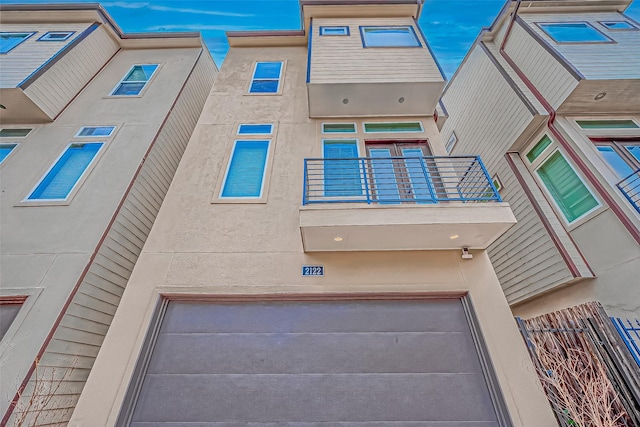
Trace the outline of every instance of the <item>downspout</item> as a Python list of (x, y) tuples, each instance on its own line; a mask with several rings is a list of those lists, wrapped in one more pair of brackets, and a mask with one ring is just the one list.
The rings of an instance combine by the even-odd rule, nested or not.
[(566, 138), (564, 137), (555, 124), (556, 112), (550, 103), (546, 100), (542, 94), (506, 52), (505, 47), (516, 19), (522, 0), (516, 0), (517, 3), (512, 14), (510, 22), (499, 50), (500, 54), (507, 62), (548, 113), (547, 127), (580, 171), (587, 179), (594, 188), (638, 244), (640, 244), (640, 231), (619, 206), (616, 200), (610, 195), (608, 190), (593, 173), (590, 168), (582, 159), (573, 148)]

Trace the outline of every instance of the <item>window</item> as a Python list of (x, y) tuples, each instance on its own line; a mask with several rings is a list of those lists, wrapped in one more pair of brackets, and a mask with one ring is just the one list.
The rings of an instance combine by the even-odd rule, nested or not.
[(583, 129), (627, 129), (640, 128), (640, 126), (632, 120), (576, 120), (576, 123)]
[(446, 150), (448, 154), (452, 151), (454, 147), (458, 140), (456, 135), (453, 131), (445, 147)]
[(147, 64), (143, 65), (134, 65), (124, 78), (118, 84), (111, 94), (111, 95), (124, 96), (132, 96), (139, 95), (153, 75), (158, 67), (158, 64)]
[(0, 54), (5, 54), (12, 50), (35, 33), (18, 33), (0, 32)]
[(323, 167), (324, 183), (324, 196), (331, 197), (362, 196), (363, 193), (358, 155), (357, 140), (353, 139), (337, 139), (335, 140), (323, 140), (323, 153), (324, 163)]
[(364, 131), (368, 133), (401, 132), (423, 132), (422, 126), (420, 122), (412, 122), (394, 123), (391, 122), (387, 123), (363, 123)]
[(24, 303), (26, 297), (0, 297), (0, 341), (4, 337), (17, 316)]
[(636, 30), (640, 29), (627, 21), (604, 21), (599, 23), (603, 25), (603, 26), (611, 30)]
[(539, 25), (545, 32), (548, 35), (557, 43), (582, 43), (605, 42), (614, 42), (587, 22), (565, 22), (563, 23), (543, 23)]
[(382, 27), (374, 26), (361, 26), (360, 29), (364, 47), (420, 47), (421, 45), (412, 26), (386, 26)]
[(239, 124), (237, 135), (268, 135), (272, 134), (273, 130), (273, 124)]
[(498, 175), (494, 175), (492, 178), (492, 182), (496, 190), (499, 192), (503, 189), (503, 186), (501, 181)]
[(48, 32), (39, 38), (38, 41), (64, 41), (70, 38), (74, 33), (73, 31), (58, 31), (54, 32)]
[(269, 151), (270, 140), (235, 140), (232, 152), (222, 186), (220, 198), (262, 198)]
[(116, 126), (100, 126), (98, 127), (82, 127), (75, 137), (106, 137), (110, 136), (113, 132)]
[(5, 158), (9, 156), (9, 155), (18, 144), (16, 143), (0, 143), (0, 163), (1, 165)]
[(84, 174), (104, 143), (72, 143), (69, 146), (28, 197), (27, 200), (65, 200), (76, 186), (80, 179)]
[(249, 93), (259, 94), (272, 93), (279, 93), (283, 66), (283, 62), (257, 62), (255, 66), (249, 90)]
[(0, 130), (0, 137), (10, 137), (14, 138), (19, 137), (25, 137), (29, 134), (32, 129), (28, 128), (29, 129), (8, 128), (4, 128)]
[(549, 136), (545, 135), (527, 152), (526, 156), (539, 179), (568, 223), (570, 224), (583, 217), (597, 208), (600, 204), (559, 150)]
[(350, 36), (349, 26), (321, 26), (319, 32), (320, 30), (320, 36)]
[(635, 171), (640, 170), (640, 140), (634, 138), (627, 140), (619, 140), (599, 141), (595, 142), (596, 147), (604, 159), (615, 172), (619, 178), (625, 178), (629, 176)]
[(322, 133), (356, 133), (356, 127), (355, 123), (322, 123)]

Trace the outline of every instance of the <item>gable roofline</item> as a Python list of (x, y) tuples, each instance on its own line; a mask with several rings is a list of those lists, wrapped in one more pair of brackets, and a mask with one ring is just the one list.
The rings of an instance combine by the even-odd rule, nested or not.
[[(79, 17), (81, 21), (86, 22), (86, 14), (81, 16), (80, 12), (94, 12), (98, 21), (106, 24), (121, 40), (158, 39), (186, 39), (191, 38), (200, 40), (200, 32), (151, 32), (125, 33), (115, 22), (106, 10), (98, 3), (53, 3), (51, 4), (0, 4), (0, 12), (5, 12), (0, 19), (3, 24), (14, 23), (61, 22), (74, 22), (74, 17), (67, 14), (60, 18), (53, 17), (50, 12), (71, 12), (75, 11), (79, 12)], [(18, 15), (12, 16), (6, 12), (31, 12), (27, 15)], [(43, 12), (39, 15), (37, 12)]]

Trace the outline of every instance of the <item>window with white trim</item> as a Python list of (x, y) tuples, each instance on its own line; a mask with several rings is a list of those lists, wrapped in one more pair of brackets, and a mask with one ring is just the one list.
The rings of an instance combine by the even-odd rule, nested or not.
[(136, 96), (141, 93), (158, 68), (158, 64), (139, 64), (132, 67), (125, 76), (118, 84), (111, 93), (112, 96)]
[(18, 145), (18, 143), (0, 143), (0, 164), (4, 163), (3, 162), (11, 153)]
[(249, 93), (254, 94), (273, 94), (280, 93), (281, 89), (282, 73), (285, 64), (281, 61), (267, 61), (265, 62), (256, 62), (249, 87)]
[(240, 135), (271, 135), (273, 132), (273, 124), (239, 124), (237, 134)]
[(319, 31), (320, 36), (350, 36), (349, 26), (320, 26)]
[(22, 138), (27, 136), (32, 130), (31, 128), (3, 128), (1, 129), (0, 130), (0, 137)]
[(76, 137), (109, 137), (113, 132), (116, 126), (85, 126), (80, 129), (76, 135)]
[(224, 178), (220, 194), (220, 199), (237, 199), (241, 198), (256, 199), (260, 199), (263, 194), (264, 184), (271, 140), (266, 139), (264, 140), (238, 140), (234, 141), (232, 151)]
[(598, 208), (600, 204), (589, 188), (567, 160), (555, 142), (549, 136), (545, 135), (526, 152), (525, 157), (535, 176), (554, 202), (555, 206), (570, 225)]
[(103, 145), (103, 142), (92, 142), (90, 143), (71, 143), (43, 177), (26, 199), (28, 201), (61, 201), (66, 200), (84, 176), (96, 157)]
[(453, 131), (447, 142), (445, 147), (446, 151), (448, 154), (452, 151), (458, 140), (456, 135)]
[(610, 30), (639, 30), (640, 28), (639, 28), (628, 21), (623, 20), (621, 21), (600, 21), (600, 24)]
[(322, 133), (326, 134), (329, 133), (331, 134), (336, 133), (356, 133), (356, 123), (322, 123)]
[(417, 122), (383, 122), (367, 123), (363, 123), (364, 132), (369, 133), (385, 133), (408, 132), (424, 132), (421, 122), (415, 121)]
[(375, 47), (420, 47), (422, 46), (412, 26), (409, 25), (405, 26), (359, 26), (364, 48)]
[(75, 32), (73, 31), (52, 31), (46, 33), (37, 40), (40, 41), (65, 41), (69, 39)]
[(540, 23), (536, 24), (556, 43), (613, 43), (614, 41), (601, 32), (588, 22), (556, 22), (554, 23)]
[(6, 54), (26, 40), (34, 34), (36, 34), (32, 32), (0, 32), (0, 54)]

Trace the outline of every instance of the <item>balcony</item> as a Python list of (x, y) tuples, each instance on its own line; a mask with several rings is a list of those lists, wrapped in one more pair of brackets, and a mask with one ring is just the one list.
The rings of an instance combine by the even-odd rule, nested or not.
[(634, 172), (628, 176), (617, 183), (617, 186), (623, 194), (639, 214), (640, 212), (640, 168)]
[(503, 203), (479, 157), (472, 156), (442, 157), (381, 157), (329, 159), (305, 159), (303, 205), (300, 210), (301, 229), (305, 251), (440, 250), (464, 248), (484, 249), (516, 222), (508, 204)]

